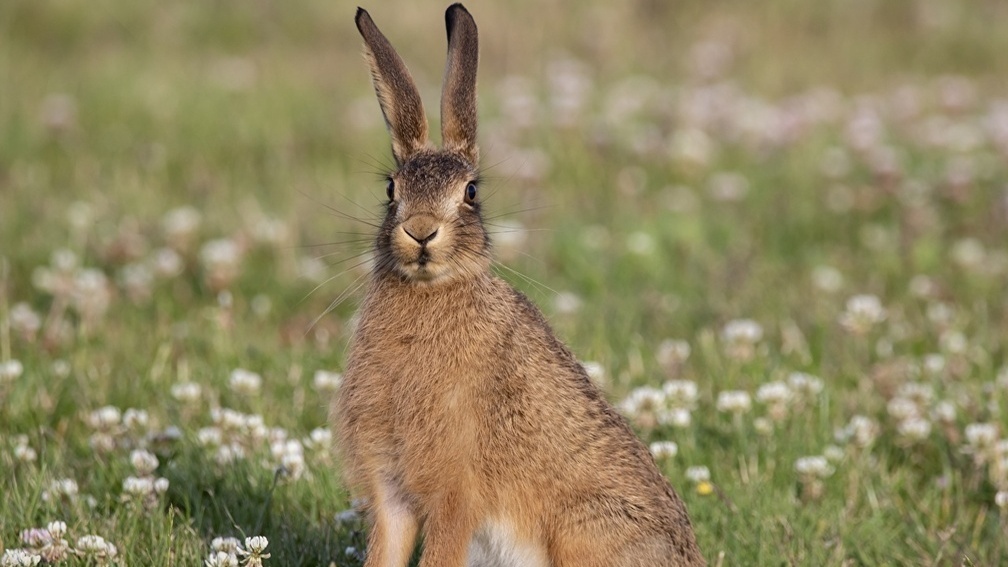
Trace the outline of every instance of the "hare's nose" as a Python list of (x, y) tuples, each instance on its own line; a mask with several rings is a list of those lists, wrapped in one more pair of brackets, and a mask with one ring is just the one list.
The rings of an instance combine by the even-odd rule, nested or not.
[(433, 218), (424, 216), (417, 216), (409, 219), (402, 225), (403, 231), (410, 237), (422, 246), (426, 245), (437, 237), (440, 227), (438, 223)]

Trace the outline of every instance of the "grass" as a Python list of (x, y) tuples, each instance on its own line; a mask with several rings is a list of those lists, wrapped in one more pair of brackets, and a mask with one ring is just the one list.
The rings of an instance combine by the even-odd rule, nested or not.
[[(504, 5), (470, 5), (482, 31), (481, 120), (490, 213), (506, 278), (531, 295), (582, 360), (598, 362), (614, 404), (675, 379), (696, 383), (696, 401), (664, 397), (651, 402), (687, 411), (689, 426), (666, 424), (651, 405), (625, 409), (645, 441), (676, 441), (678, 453), (660, 463), (688, 504), (702, 549), (713, 565), (1001, 564), (1007, 560), (1008, 512), (995, 495), (1008, 489), (1008, 308), (1008, 112), (1000, 82), (1008, 72), (1007, 7), (996, 1), (737, 2), (536, 3), (518, 0)], [(364, 526), (340, 512), (350, 507), (335, 460), (309, 436), (327, 425), (328, 388), (315, 382), (316, 371), (340, 371), (371, 227), (381, 210), (388, 145), (351, 21), (353, 6), (311, 0), (291, 6), (267, 2), (13, 2), (0, 3), (0, 364), (0, 548), (22, 547), (21, 530), (65, 520), (69, 543), (93, 533), (115, 544), (120, 565), (198, 565), (216, 536), (267, 536), (270, 565), (359, 565)], [(368, 7), (410, 65), (435, 114), (442, 62), (441, 3), (397, 8)], [(155, 453), (168, 491), (148, 497), (123, 495), (134, 449)], [(800, 371), (818, 377), (823, 389), (803, 394), (792, 385), (779, 408), (756, 398), (760, 387)], [(877, 296), (885, 317), (873, 322), (870, 308), (843, 326), (849, 297)], [(725, 328), (742, 318), (758, 322), (760, 336), (726, 337)], [(204, 437), (215, 431), (247, 455), (231, 460)], [(795, 470), (799, 458), (827, 456), (823, 477)], [(752, 407), (718, 408), (722, 392), (746, 391)], [(238, 367), (262, 376), (259, 388), (231, 383)], [(105, 406), (119, 408), (119, 418), (99, 424), (91, 416)], [(56, 479), (74, 479), (77, 496), (52, 492)], [(689, 480), (688, 468), (706, 466), (710, 481)], [(669, 348), (667, 338), (687, 342), (689, 355)], [(194, 398), (172, 388), (180, 384), (198, 384)], [(349, 297), (313, 324), (344, 291)], [(95, 564), (95, 557), (76, 557), (67, 564)]]

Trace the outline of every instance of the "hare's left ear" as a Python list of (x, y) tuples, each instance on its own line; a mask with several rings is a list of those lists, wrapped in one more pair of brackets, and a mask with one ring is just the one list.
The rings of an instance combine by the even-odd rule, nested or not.
[(476, 24), (471, 15), (461, 3), (455, 3), (448, 8), (445, 15), (448, 44), (447, 60), (444, 77), (441, 106), (442, 137), (444, 149), (460, 154), (468, 160), (474, 167), (478, 165), (479, 151), (476, 140), (478, 124), (476, 94), (477, 73), (479, 58), (478, 35)]

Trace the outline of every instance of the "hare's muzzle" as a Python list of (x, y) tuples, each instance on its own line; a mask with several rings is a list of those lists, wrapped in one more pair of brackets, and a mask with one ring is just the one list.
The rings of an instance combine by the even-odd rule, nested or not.
[(430, 244), (438, 236), (441, 226), (439, 222), (434, 218), (428, 215), (417, 214), (411, 217), (401, 224), (401, 228), (405, 234), (423, 248)]
[(421, 246), (425, 246), (432, 240), (437, 237), (437, 233), (440, 229), (440, 224), (432, 217), (425, 215), (414, 215), (402, 223), (402, 230), (406, 235), (414, 240)]

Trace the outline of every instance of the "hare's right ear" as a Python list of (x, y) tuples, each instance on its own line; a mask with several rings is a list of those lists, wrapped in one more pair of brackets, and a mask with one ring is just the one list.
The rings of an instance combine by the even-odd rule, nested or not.
[(356, 25), (365, 42), (365, 56), (370, 66), (373, 82), (386, 123), (392, 139), (392, 149), (395, 160), (400, 165), (428, 144), (428, 126), (419, 92), (403, 61), (374, 23), (367, 11), (358, 7), (355, 19)]

